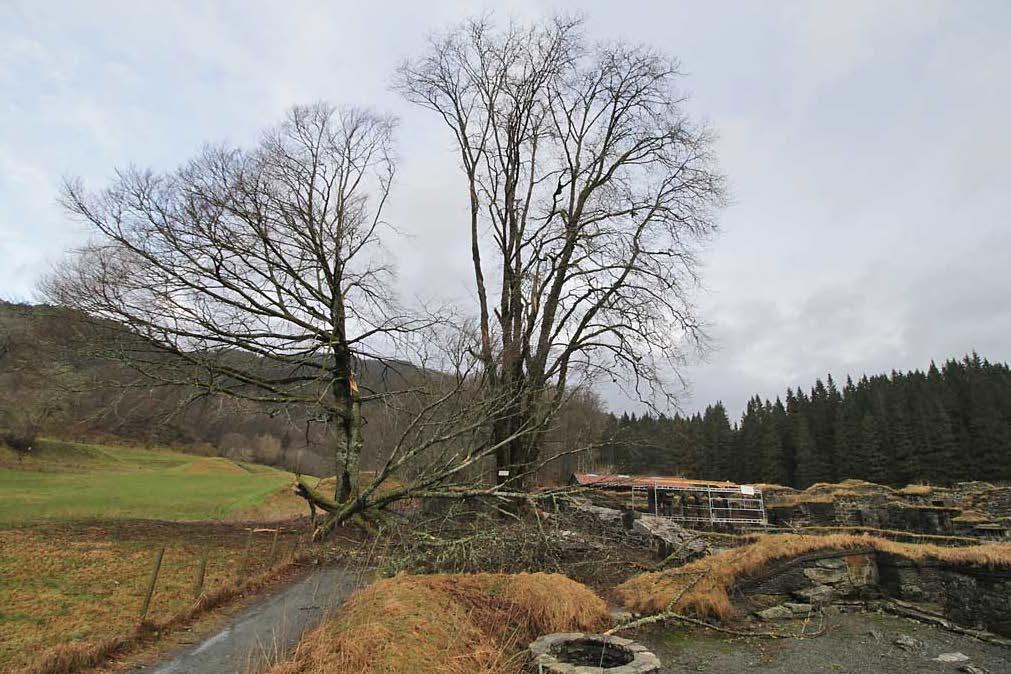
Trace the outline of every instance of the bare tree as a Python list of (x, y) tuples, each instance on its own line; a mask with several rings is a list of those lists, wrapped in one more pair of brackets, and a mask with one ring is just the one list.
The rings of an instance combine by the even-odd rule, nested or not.
[(362, 402), (383, 393), (361, 394), (354, 373), (364, 360), (386, 360), (400, 338), (428, 322), (400, 309), (388, 289), (392, 270), (384, 262), (378, 238), (395, 171), (392, 149), (393, 119), (367, 110), (318, 104), (291, 109), (283, 123), (266, 133), (252, 149), (210, 145), (177, 171), (162, 173), (132, 168), (120, 171), (108, 189), (89, 194), (78, 181), (67, 181), (63, 201), (68, 211), (92, 226), (96, 239), (43, 284), (50, 300), (81, 310), (109, 335), (106, 352), (161, 385), (195, 391), (189, 399), (223, 394), (273, 406), (307, 406), (318, 411), (317, 419), (333, 428), (337, 503), (352, 501), (358, 489), (357, 473), (362, 444)]
[[(689, 298), (698, 281), (697, 246), (715, 230), (714, 213), (723, 202), (723, 178), (715, 167), (711, 135), (685, 115), (676, 62), (651, 48), (623, 43), (589, 44), (582, 35), (580, 20), (560, 18), (530, 26), (512, 23), (500, 30), (486, 19), (473, 20), (429, 40), (427, 52), (400, 67), (395, 86), (409, 100), (440, 115), (456, 143), (470, 205), (468, 223), (480, 325), (480, 357), (489, 389), (514, 401), (514, 410), (497, 418), (492, 433), (499, 440), (516, 435), (516, 429), (554, 414), (570, 388), (599, 376), (623, 382), (646, 402), (669, 403), (684, 355), (702, 343), (701, 325)], [(528, 433), (502, 445), (497, 458), (501, 479), (521, 484), (539, 453), (541, 433)]]
[[(462, 324), (400, 309), (389, 291), (391, 269), (383, 263), (378, 232), (394, 173), (390, 119), (359, 109), (335, 109), (321, 104), (296, 108), (254, 148), (208, 147), (178, 171), (162, 174), (134, 169), (120, 171), (111, 186), (96, 194), (71, 181), (66, 184), (64, 203), (69, 211), (92, 226), (96, 238), (44, 282), (43, 291), (53, 301), (88, 315), (89, 339), (101, 355), (124, 364), (142, 376), (122, 387), (150, 391), (153, 384), (182, 399), (183, 405), (224, 395), (278, 409), (316, 409), (316, 421), (332, 426), (337, 480), (332, 498), (301, 477), (295, 491), (328, 514), (314, 532), (318, 538), (350, 518), (416, 495), (508, 497), (507, 491), (481, 484), (486, 461), (506, 444), (539, 430), (536, 418), (517, 425), (506, 437), (491, 437), (485, 430), (516, 406), (512, 391), (476, 395), (474, 334)], [(376, 414), (396, 417), (396, 432), (368, 482), (359, 481), (363, 438), (362, 403), (371, 403)], [(355, 372), (376, 362), (409, 370), (403, 391), (360, 392)]]

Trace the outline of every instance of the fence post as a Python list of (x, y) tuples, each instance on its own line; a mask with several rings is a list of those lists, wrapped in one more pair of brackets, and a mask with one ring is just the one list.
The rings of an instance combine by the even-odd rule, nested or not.
[(201, 596), (205, 580), (206, 567), (207, 567), (210, 550), (210, 546), (208, 544), (204, 549), (199, 561), (198, 569), (193, 594), (193, 599), (196, 600)]
[(238, 582), (242, 582), (248, 573), (250, 560), (250, 553), (253, 535), (253, 529), (250, 527), (246, 544), (237, 579)]
[(155, 559), (154, 566), (152, 570), (140, 615), (140, 621), (143, 622), (147, 614), (160, 570), (165, 550), (163, 546), (157, 551)]
[(280, 528), (280, 526), (277, 526), (274, 531), (274, 533), (269, 554), (268, 569), (273, 567)]

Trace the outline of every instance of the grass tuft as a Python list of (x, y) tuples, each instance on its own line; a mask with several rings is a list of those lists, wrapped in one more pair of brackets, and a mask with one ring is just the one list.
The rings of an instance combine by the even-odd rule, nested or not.
[(356, 593), (337, 614), (303, 639), (292, 659), (273, 668), (271, 674), (504, 674), (521, 671), (521, 663), (516, 656), (517, 650), (542, 633), (598, 629), (607, 619), (607, 604), (583, 585), (554, 573), (496, 574), (398, 576), (378, 582)]
[(904, 496), (928, 496), (933, 493), (934, 489), (931, 485), (921, 484), (915, 484), (911, 485), (908, 485), (898, 490), (897, 493)]

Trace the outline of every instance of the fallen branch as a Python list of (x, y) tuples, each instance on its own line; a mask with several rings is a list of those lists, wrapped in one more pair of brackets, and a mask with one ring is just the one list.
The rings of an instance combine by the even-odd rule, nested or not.
[(816, 631), (811, 633), (783, 634), (771, 632), (751, 631), (742, 631), (721, 627), (701, 620), (678, 614), (671, 615), (672, 619), (678, 620), (703, 627), (711, 630), (736, 636), (748, 637), (781, 638), (796, 638), (800, 639), (809, 638), (815, 638), (823, 635), (826, 631), (827, 627), (823, 611), (821, 614), (822, 619), (821, 624)]
[(962, 627), (948, 620), (942, 616), (900, 600), (887, 600), (880, 603), (881, 608), (897, 615), (940, 627), (955, 633), (961, 634), (975, 638), (979, 640), (1004, 646), (1011, 646), (1011, 639), (1004, 638), (985, 631)]
[[(673, 598), (668, 604), (665, 611), (654, 615), (641, 618), (615, 627), (603, 634), (610, 635), (620, 630), (630, 629), (644, 625), (662, 621), (669, 618), (682, 617), (673, 610), (673, 609), (685, 594), (692, 589), (704, 578), (709, 575), (710, 570), (706, 570), (704, 573), (700, 573)], [(687, 572), (683, 575), (688, 575), (694, 572)]]

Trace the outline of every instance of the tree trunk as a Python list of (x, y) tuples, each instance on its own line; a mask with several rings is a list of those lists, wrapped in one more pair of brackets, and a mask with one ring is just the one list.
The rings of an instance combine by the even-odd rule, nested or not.
[(337, 483), (335, 489), (335, 500), (339, 503), (346, 503), (356, 496), (358, 491), (358, 471), (361, 452), (363, 444), (361, 406), (361, 398), (354, 374), (350, 373), (346, 380), (336, 380), (334, 384), (334, 393), (338, 412), (335, 436), (335, 458)]
[(496, 421), (492, 426), (493, 441), (505, 443), (496, 453), (496, 484), (500, 485), (508, 481), (511, 489), (518, 491), (527, 490), (533, 477), (530, 473), (540, 455), (540, 446), (545, 430), (542, 426), (545, 420), (539, 417), (544, 411), (543, 393), (516, 385), (516, 389), (513, 393), (516, 397), (507, 414)]

